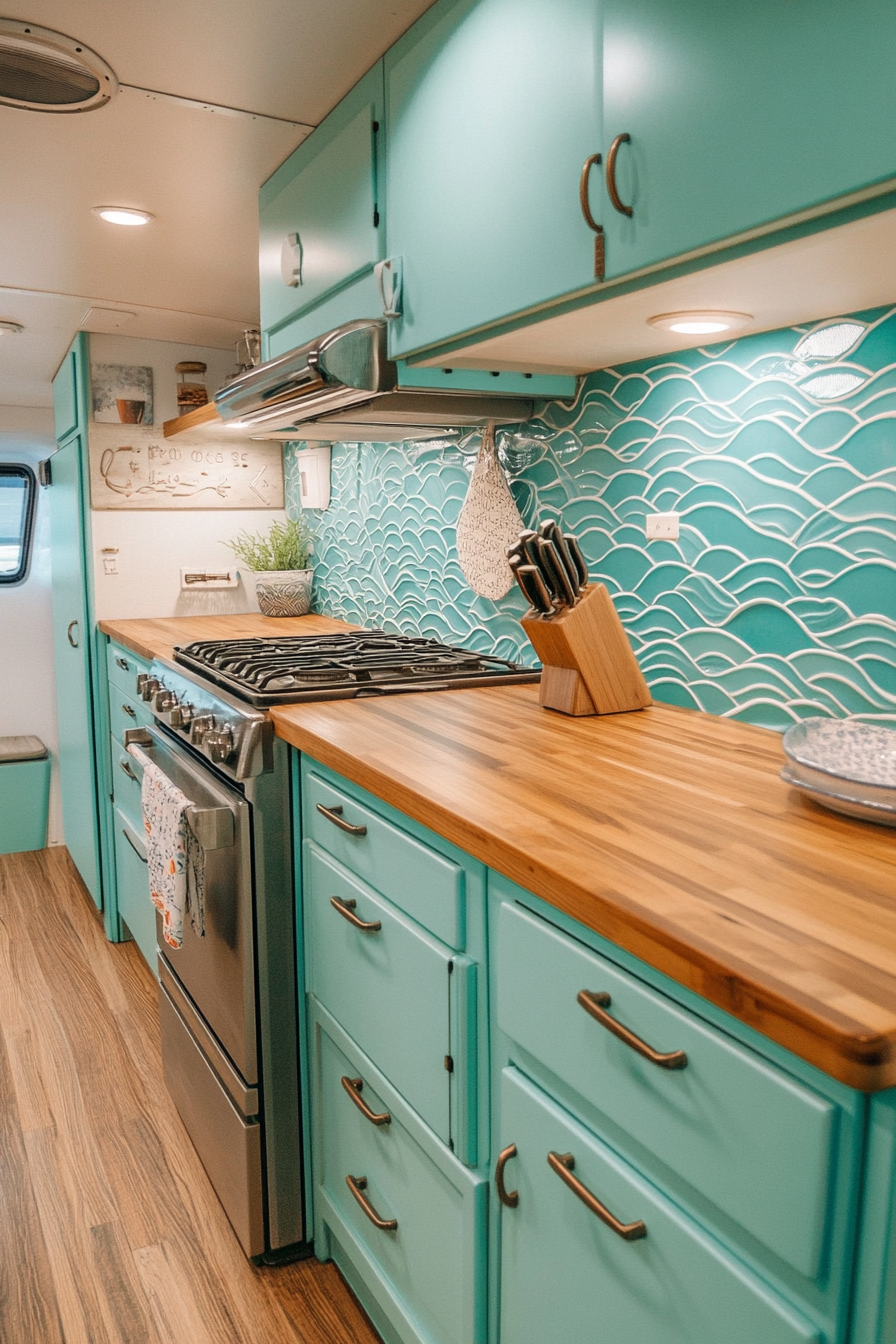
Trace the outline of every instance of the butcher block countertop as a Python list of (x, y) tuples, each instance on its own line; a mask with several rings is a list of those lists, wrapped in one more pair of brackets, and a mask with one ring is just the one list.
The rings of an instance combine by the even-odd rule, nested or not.
[(288, 618), (274, 618), (255, 613), (245, 614), (159, 618), (102, 620), (98, 622), (99, 629), (119, 644), (145, 659), (170, 658), (175, 645), (184, 645), (201, 640), (234, 639), (283, 635), (310, 635), (354, 628), (341, 621), (318, 615)]
[[(778, 733), (662, 704), (632, 713), (573, 719), (538, 707), (536, 686), (511, 686), (296, 705), (271, 711), (279, 736), (781, 1045), (853, 1088), (871, 1092), (896, 1086), (896, 832), (819, 809), (778, 778), (784, 755)], [(176, 622), (125, 623), (173, 627)]]

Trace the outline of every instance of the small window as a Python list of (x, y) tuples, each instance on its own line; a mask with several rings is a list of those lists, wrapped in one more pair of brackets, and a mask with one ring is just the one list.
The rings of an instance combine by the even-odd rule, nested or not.
[(12, 584), (21, 581), (27, 573), (30, 552), (35, 496), (35, 478), (30, 468), (24, 465), (0, 463), (0, 584)]

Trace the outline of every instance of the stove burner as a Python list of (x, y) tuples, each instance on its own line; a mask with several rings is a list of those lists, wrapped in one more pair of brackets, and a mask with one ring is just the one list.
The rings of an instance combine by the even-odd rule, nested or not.
[(538, 680), (539, 673), (515, 663), (431, 640), (374, 630), (340, 634), (202, 641), (174, 649), (175, 661), (189, 667), (252, 704), (261, 707), (312, 699), (341, 698), (352, 695), (382, 693), (384, 688), (413, 690), (415, 685), (470, 684)]

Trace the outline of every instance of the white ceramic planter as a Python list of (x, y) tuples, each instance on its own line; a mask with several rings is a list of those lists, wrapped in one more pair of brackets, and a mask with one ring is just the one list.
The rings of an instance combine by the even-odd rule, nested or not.
[(256, 594), (260, 610), (264, 615), (276, 617), (288, 617), (305, 615), (310, 611), (313, 571), (309, 568), (295, 571), (255, 571)]

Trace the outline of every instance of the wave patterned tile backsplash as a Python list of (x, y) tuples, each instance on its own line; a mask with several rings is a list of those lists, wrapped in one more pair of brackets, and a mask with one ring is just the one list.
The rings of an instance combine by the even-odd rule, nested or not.
[[(655, 698), (778, 729), (806, 716), (859, 714), (896, 725), (896, 307), (750, 337), (592, 374), (585, 381), (573, 407), (551, 402), (538, 421), (499, 434), (500, 453), (526, 524), (551, 516), (579, 537), (594, 579), (607, 583)], [(425, 633), (513, 659), (535, 660), (517, 620), (526, 606), (516, 589), (496, 603), (474, 596), (459, 570), (453, 533), (479, 440), (457, 434), (432, 443), (334, 445), (331, 508), (316, 519), (315, 609), (387, 629)], [(645, 541), (645, 515), (672, 509), (680, 514), (679, 542)], [(287, 507), (297, 508), (297, 445), (287, 449)]]

